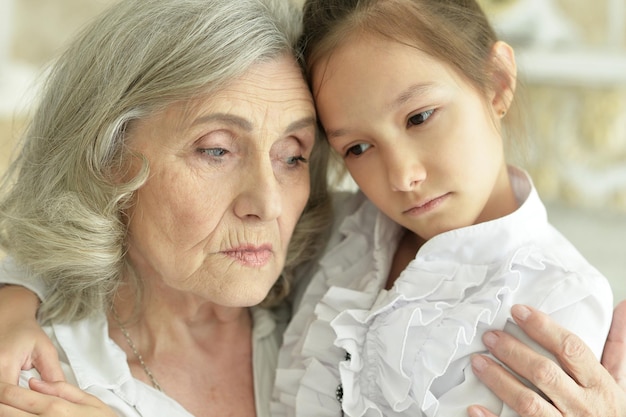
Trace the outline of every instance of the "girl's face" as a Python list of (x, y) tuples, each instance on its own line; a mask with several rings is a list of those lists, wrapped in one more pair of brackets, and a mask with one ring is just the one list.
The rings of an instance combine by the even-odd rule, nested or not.
[(312, 98), (300, 71), (292, 58), (287, 57), (255, 66), (243, 76), (218, 92), (193, 104), (197, 112), (190, 115), (186, 103), (176, 104), (161, 113), (137, 122), (130, 133), (129, 147), (149, 160), (151, 177), (136, 193), (136, 202), (129, 214), (128, 258), (142, 278), (224, 306), (250, 306), (262, 301), (278, 277), (283, 267), (290, 238), (309, 196), (309, 168), (302, 160), (310, 157), (315, 140), (316, 117)]
[[(481, 95), (472, 85), (448, 66), (420, 50), (397, 42), (368, 36), (359, 38), (353, 37), (313, 67), (313, 89), (320, 119), (326, 131), (330, 145), (342, 156), (351, 175), (366, 196), (394, 221), (427, 240), (440, 233), (501, 217), (516, 208), (501, 203), (513, 201), (507, 172), (498, 120), (510, 97), (510, 90)], [(514, 71), (513, 51), (505, 44), (497, 43), (493, 50), (504, 47)]]

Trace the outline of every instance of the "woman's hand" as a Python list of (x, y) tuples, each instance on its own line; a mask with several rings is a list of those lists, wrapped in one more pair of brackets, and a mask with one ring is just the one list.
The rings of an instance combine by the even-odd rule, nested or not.
[(625, 392), (626, 390), (626, 300), (620, 303), (614, 311), (612, 323), (611, 327), (604, 350), (602, 358), (602, 363), (604, 366)]
[(56, 350), (47, 336), (41, 328), (36, 319), (36, 314), (39, 303), (37, 296), (30, 291), (22, 287), (9, 285), (0, 288), (0, 382), (12, 384), (17, 384), (20, 371), (34, 368), (38, 370), (43, 380), (50, 381), (64, 381), (64, 376), (60, 366)]
[[(604, 368), (580, 338), (557, 325), (546, 315), (536, 310), (523, 306), (514, 306), (512, 310), (513, 317), (522, 330), (556, 357), (561, 366), (529, 348), (511, 336), (501, 331), (490, 332), (495, 338), (488, 348), (493, 355), (521, 376), (527, 379), (548, 397), (551, 403), (524, 385), (514, 376), (488, 357), (479, 354), (472, 358), (472, 364), (475, 374), (499, 397), (522, 417), (626, 417), (626, 300), (615, 309), (611, 331), (607, 340), (603, 357)], [(471, 406), (467, 413), (472, 417), (496, 417), (482, 406)]]
[(4, 417), (28, 417), (33, 416), (56, 417), (115, 417), (116, 413), (97, 398), (66, 382), (44, 382), (34, 379), (28, 380), (31, 390), (10, 384), (0, 383), (0, 415)]

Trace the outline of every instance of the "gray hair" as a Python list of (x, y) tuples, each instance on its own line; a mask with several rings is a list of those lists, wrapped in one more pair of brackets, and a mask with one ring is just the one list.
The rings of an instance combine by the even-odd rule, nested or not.
[[(299, 10), (287, 0), (123, 0), (106, 11), (84, 29), (53, 66), (45, 84), (41, 99), (23, 139), (23, 149), (3, 179), (0, 204), (0, 245), (27, 273), (44, 280), (49, 290), (40, 310), (41, 321), (64, 321), (80, 319), (107, 306), (125, 268), (126, 223), (122, 217), (135, 192), (147, 180), (149, 168), (145, 159), (143, 168), (132, 180), (119, 185), (119, 172), (129, 151), (125, 147), (126, 129), (131, 121), (151, 115), (177, 101), (188, 100), (214, 92), (231, 80), (243, 74), (255, 63), (294, 53), (293, 47), (300, 32)], [(316, 145), (311, 166), (312, 194), (292, 239), (284, 272), (265, 302), (269, 305), (278, 302), (287, 294), (294, 269), (313, 258), (323, 246), (323, 236), (329, 221), (325, 149)]]

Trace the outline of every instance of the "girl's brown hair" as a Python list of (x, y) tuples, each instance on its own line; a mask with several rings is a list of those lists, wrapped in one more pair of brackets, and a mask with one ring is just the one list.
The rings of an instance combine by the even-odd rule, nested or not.
[[(484, 96), (494, 87), (494, 80), (514, 88), (515, 74), (505, 74), (505, 66), (499, 65), (497, 60), (492, 59), (492, 47), (499, 40), (483, 10), (475, 0), (307, 0), (304, 5), (303, 20), (303, 33), (298, 42), (298, 49), (310, 83), (312, 70), (321, 60), (329, 57), (337, 47), (361, 35), (374, 35), (417, 48), (448, 65), (469, 82)], [(521, 115), (517, 109), (509, 108), (506, 120), (507, 133), (522, 133)]]

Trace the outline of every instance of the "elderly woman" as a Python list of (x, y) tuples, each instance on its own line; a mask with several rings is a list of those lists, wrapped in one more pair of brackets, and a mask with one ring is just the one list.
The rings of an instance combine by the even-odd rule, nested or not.
[[(17, 159), (3, 184), (0, 205), (0, 244), (20, 268), (45, 283), (47, 290), (38, 315), (59, 353), (66, 379), (97, 397), (123, 416), (255, 415), (266, 416), (281, 333), (288, 315), (280, 303), (288, 292), (294, 270), (316, 256), (329, 214), (325, 190), (324, 150), (316, 142), (316, 122), (313, 102), (291, 48), (298, 33), (297, 13), (285, 0), (122, 0), (87, 27), (55, 63)], [(248, 308), (263, 302), (267, 308)]]

